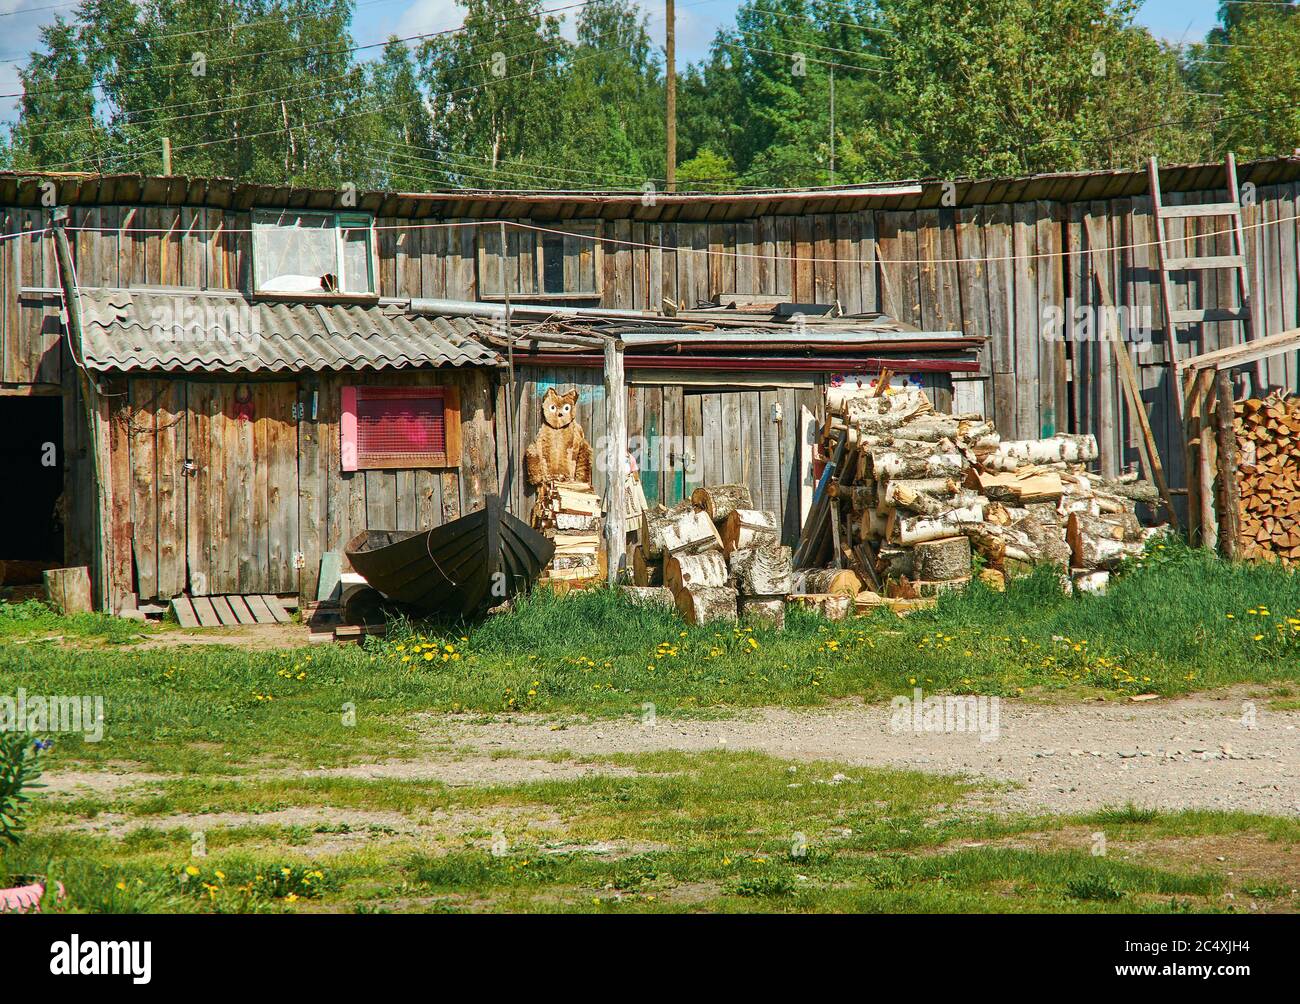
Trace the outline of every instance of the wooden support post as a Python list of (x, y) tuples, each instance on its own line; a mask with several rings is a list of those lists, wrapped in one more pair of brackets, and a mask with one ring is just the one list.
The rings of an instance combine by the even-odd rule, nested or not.
[(1240, 536), (1240, 496), (1237, 481), (1238, 459), (1235, 434), (1232, 381), (1228, 370), (1223, 370), (1216, 373), (1216, 425), (1218, 456), (1219, 496), (1219, 549), (1225, 559), (1234, 560), (1238, 557)]
[(607, 452), (606, 456), (607, 490), (605, 533), (608, 583), (614, 585), (625, 562), (626, 531), (625, 490), (627, 455), (626, 394), (624, 375), (624, 346), (621, 340), (609, 338), (604, 345), (604, 375), (606, 407)]
[(1161, 286), (1162, 309), (1168, 354), (1167, 360), (1170, 395), (1173, 399), (1179, 423), (1185, 419), (1184, 401), (1180, 391), (1180, 368), (1176, 328), (1172, 315), (1174, 303), (1172, 285), (1167, 264), (1168, 255), (1166, 246), (1158, 161), (1153, 155), (1148, 162), (1148, 175), (1157, 252), (1157, 260)]
[(89, 572), (85, 566), (77, 567), (45, 570), (43, 574), (44, 586), (51, 605), (58, 613), (65, 615), (91, 612), (93, 608)]
[(1184, 434), (1186, 445), (1186, 462), (1188, 489), (1188, 542), (1213, 548), (1216, 524), (1214, 513), (1212, 455), (1214, 439), (1210, 413), (1215, 370), (1187, 370), (1184, 379)]
[(60, 284), (65, 307), (69, 358), (78, 368), (79, 385), (89, 433), (96, 503), (96, 541), (94, 549), (95, 577), (95, 595), (98, 608), (113, 614), (116, 591), (111, 580), (116, 563), (112, 559), (112, 508), (108, 485), (107, 462), (107, 430), (100, 420), (101, 403), (94, 383), (83, 364), (82, 348), (83, 344), (80, 305), (70, 244), (66, 234), (67, 212), (66, 207), (57, 207), (52, 214), (53, 231)]

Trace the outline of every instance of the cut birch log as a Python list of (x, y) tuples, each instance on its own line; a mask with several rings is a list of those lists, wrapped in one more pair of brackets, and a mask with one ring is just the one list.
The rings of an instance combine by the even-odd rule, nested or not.
[(777, 544), (766, 544), (758, 547), (733, 551), (729, 560), (729, 566), (736, 585), (742, 596), (749, 597), (785, 596), (793, 590), (792, 551), (790, 547)]
[(1073, 589), (1076, 593), (1085, 594), (1099, 595), (1105, 592), (1109, 582), (1110, 572), (1106, 570), (1093, 570), (1073, 573), (1072, 578)]
[(1038, 464), (1056, 461), (1077, 462), (1088, 462), (1098, 458), (1097, 441), (1093, 435), (1059, 434), (1049, 438), (1034, 440), (1002, 441), (990, 454), (983, 458), (983, 465), (990, 470), (1013, 471), (1026, 464)]
[(977, 504), (954, 509), (938, 517), (917, 516), (913, 517), (898, 516), (892, 521), (891, 536), (896, 544), (913, 545), (921, 542), (959, 534), (963, 525), (983, 522), (984, 505)]
[(656, 511), (644, 510), (641, 516), (641, 526), (638, 543), (647, 562), (657, 560), (663, 555), (663, 531), (677, 519), (696, 511), (692, 503), (686, 500), (668, 509)]
[(952, 477), (962, 470), (964, 463), (962, 456), (956, 452), (933, 453), (933, 444), (927, 444), (927, 448), (904, 451), (895, 446), (884, 449), (873, 449), (868, 452), (868, 475), (877, 478), (894, 478), (907, 479), (937, 477)]
[(720, 548), (722, 542), (712, 521), (703, 511), (694, 510), (669, 519), (651, 535), (652, 545), (656, 535), (661, 544), (661, 553), (666, 557), (699, 553)]
[(727, 586), (719, 587), (700, 587), (683, 589), (676, 593), (676, 608), (686, 622), (692, 624), (701, 624), (716, 621), (736, 621), (738, 617), (738, 594), (735, 588)]
[(903, 578), (898, 580), (891, 580), (887, 592), (889, 598), (904, 599), (919, 599), (939, 596), (943, 593), (965, 589), (971, 581), (970, 575), (961, 578), (933, 581)]
[(663, 582), (663, 566), (661, 561), (648, 561), (642, 547), (638, 544), (632, 546), (629, 558), (629, 563), (632, 569), (633, 581), (634, 585), (641, 587), (660, 586)]
[(668, 609), (675, 609), (675, 597), (671, 590), (662, 586), (646, 586), (625, 585), (620, 587), (620, 592), (634, 605), (643, 606), (662, 607)]
[(1075, 567), (1083, 569), (1115, 569), (1125, 558), (1136, 558), (1143, 553), (1145, 546), (1142, 542), (1128, 542), (1109, 536), (1095, 537), (1085, 533), (1078, 533), (1071, 540), (1070, 545), (1071, 559)]
[(810, 569), (794, 572), (792, 592), (803, 594), (841, 594), (855, 597), (862, 588), (862, 581), (856, 573), (848, 569)]
[(727, 568), (722, 554), (717, 549), (697, 554), (678, 554), (666, 558), (663, 573), (664, 585), (675, 594), (684, 589), (691, 589), (701, 587), (720, 587), (726, 585), (728, 577)]
[(915, 575), (918, 579), (939, 581), (969, 578), (971, 571), (971, 542), (967, 536), (955, 536), (918, 543), (914, 549), (914, 563)]
[(770, 623), (778, 630), (783, 630), (784, 626), (786, 601), (784, 596), (773, 598), (763, 597), (741, 596), (739, 603), (739, 613), (742, 618)]
[(1042, 522), (1030, 514), (1009, 528), (1024, 535), (1032, 545), (1031, 558), (1035, 563), (1046, 563), (1068, 568), (1072, 557), (1069, 546), (1060, 534), (1059, 528)]
[(832, 621), (844, 621), (853, 607), (854, 597), (844, 593), (827, 594), (819, 593), (793, 593), (788, 598), (789, 603), (803, 607)]
[(960, 440), (972, 445), (992, 444), (990, 437), (997, 435), (992, 423), (978, 416), (964, 416), (930, 415), (904, 424), (896, 428), (894, 434), (896, 438), (937, 443), (947, 440), (955, 442)]
[(722, 547), (727, 555), (738, 549), (748, 549), (764, 544), (779, 543), (781, 529), (779, 521), (773, 513), (750, 509), (736, 509), (730, 513), (723, 524), (721, 536)]
[(708, 514), (709, 518), (719, 525), (736, 509), (753, 509), (753, 500), (748, 486), (740, 484), (725, 484), (713, 486), (696, 488), (691, 494), (691, 503)]

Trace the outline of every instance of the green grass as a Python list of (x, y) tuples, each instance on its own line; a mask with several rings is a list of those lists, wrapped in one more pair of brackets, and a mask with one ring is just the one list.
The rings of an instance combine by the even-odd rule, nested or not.
[[(810, 706), (847, 695), (880, 701), (920, 686), (927, 690), (997, 695), (1121, 697), (1146, 692), (1170, 695), (1244, 682), (1281, 684), (1274, 692), (1286, 696), (1300, 679), (1300, 579), (1276, 566), (1226, 565), (1203, 552), (1169, 543), (1117, 578), (1106, 596), (1063, 596), (1050, 570), (1013, 581), (1006, 594), (978, 586), (903, 619), (886, 611), (836, 624), (791, 608), (784, 633), (759, 625), (686, 627), (669, 612), (629, 605), (616, 592), (536, 593), (509, 614), (439, 630), (399, 625), (385, 642), (258, 653), (229, 645), (150, 648), (120, 643), (139, 636), (139, 625), (101, 617), (60, 619), (36, 603), (0, 609), (0, 692), (103, 695), (106, 736), (98, 745), (59, 735), (48, 762), (130, 760), (173, 773), (228, 773), (248, 764), (333, 764), (407, 752), (421, 742), (411, 713), (510, 713), (640, 715), (649, 702), (659, 715), (714, 715), (762, 705)], [(74, 636), (74, 646), (18, 642), (57, 633)]]
[[(1281, 875), (1236, 879), (1203, 856), (1180, 852), (1180, 840), (1222, 830), (1234, 833), (1287, 867), (1300, 829), (1294, 821), (1209, 813), (1134, 813), (1120, 808), (1084, 817), (994, 817), (963, 808), (963, 798), (981, 789), (971, 782), (911, 772), (876, 770), (831, 762), (792, 764), (760, 753), (630, 754), (606, 759), (636, 773), (483, 788), (352, 780), (253, 789), (240, 809), (251, 821), (228, 827), (204, 827), (207, 855), (193, 858), (191, 826), (167, 825), (170, 813), (231, 810), (241, 785), (181, 780), (164, 784), (162, 798), (121, 796), (106, 809), (152, 824), (126, 834), (69, 831), (70, 807), (49, 805), (36, 814), (29, 837), (0, 861), (10, 873), (45, 873), (65, 883), (68, 909), (125, 912), (407, 911), (672, 912), (694, 911), (827, 912), (852, 911), (1104, 912), (1222, 911), (1245, 907), (1247, 897), (1272, 909), (1295, 910), (1297, 898)], [(400, 828), (323, 823), (310, 827), (258, 823), (257, 815), (287, 805), (400, 810), (408, 821)], [(1091, 833), (1104, 825), (1110, 850), (1104, 857), (1090, 854)], [(1149, 860), (1135, 850), (1158, 835), (1164, 857)], [(559, 821), (542, 835), (526, 823), (543, 815)], [(92, 820), (106, 807), (81, 802), (78, 810)], [(341, 834), (352, 838), (346, 849), (322, 849)], [(824, 784), (839, 772), (850, 780)]]

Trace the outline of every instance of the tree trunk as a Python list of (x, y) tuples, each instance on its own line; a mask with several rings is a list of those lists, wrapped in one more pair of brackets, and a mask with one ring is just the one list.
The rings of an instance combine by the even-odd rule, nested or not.
[(792, 591), (792, 552), (790, 547), (776, 544), (769, 544), (754, 548), (733, 551), (730, 557), (730, 569), (741, 594), (748, 597), (785, 596)]
[(736, 484), (725, 484), (708, 487), (697, 488), (692, 492), (691, 501), (694, 506), (703, 510), (716, 525), (721, 525), (733, 510), (740, 509), (751, 509), (754, 503), (749, 489), (746, 485)]
[(750, 509), (735, 509), (727, 518), (723, 525), (721, 537), (724, 551), (729, 556), (734, 550), (751, 548), (765, 544), (779, 543), (781, 526), (775, 515), (769, 512)]
[(733, 587), (703, 587), (683, 589), (676, 594), (676, 606), (683, 619), (692, 624), (700, 624), (715, 621), (736, 621), (738, 614), (738, 593)]
[(694, 555), (682, 554), (666, 558), (664, 569), (664, 585), (675, 594), (684, 589), (703, 587), (720, 587), (726, 585), (728, 576), (726, 565), (721, 552), (714, 550)]

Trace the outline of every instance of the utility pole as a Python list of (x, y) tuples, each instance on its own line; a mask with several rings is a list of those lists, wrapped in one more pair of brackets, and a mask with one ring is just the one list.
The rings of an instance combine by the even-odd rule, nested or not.
[(675, 0), (665, 0), (666, 8), (666, 189), (670, 193), (676, 191), (676, 155), (677, 139), (676, 106), (675, 31)]
[(835, 111), (835, 83), (834, 66), (829, 68), (829, 107), (830, 129), (830, 164), (829, 177), (830, 185), (834, 187), (835, 181), (836, 158)]
[(165, 176), (171, 176), (172, 172), (171, 142), (169, 137), (162, 137), (162, 174)]

